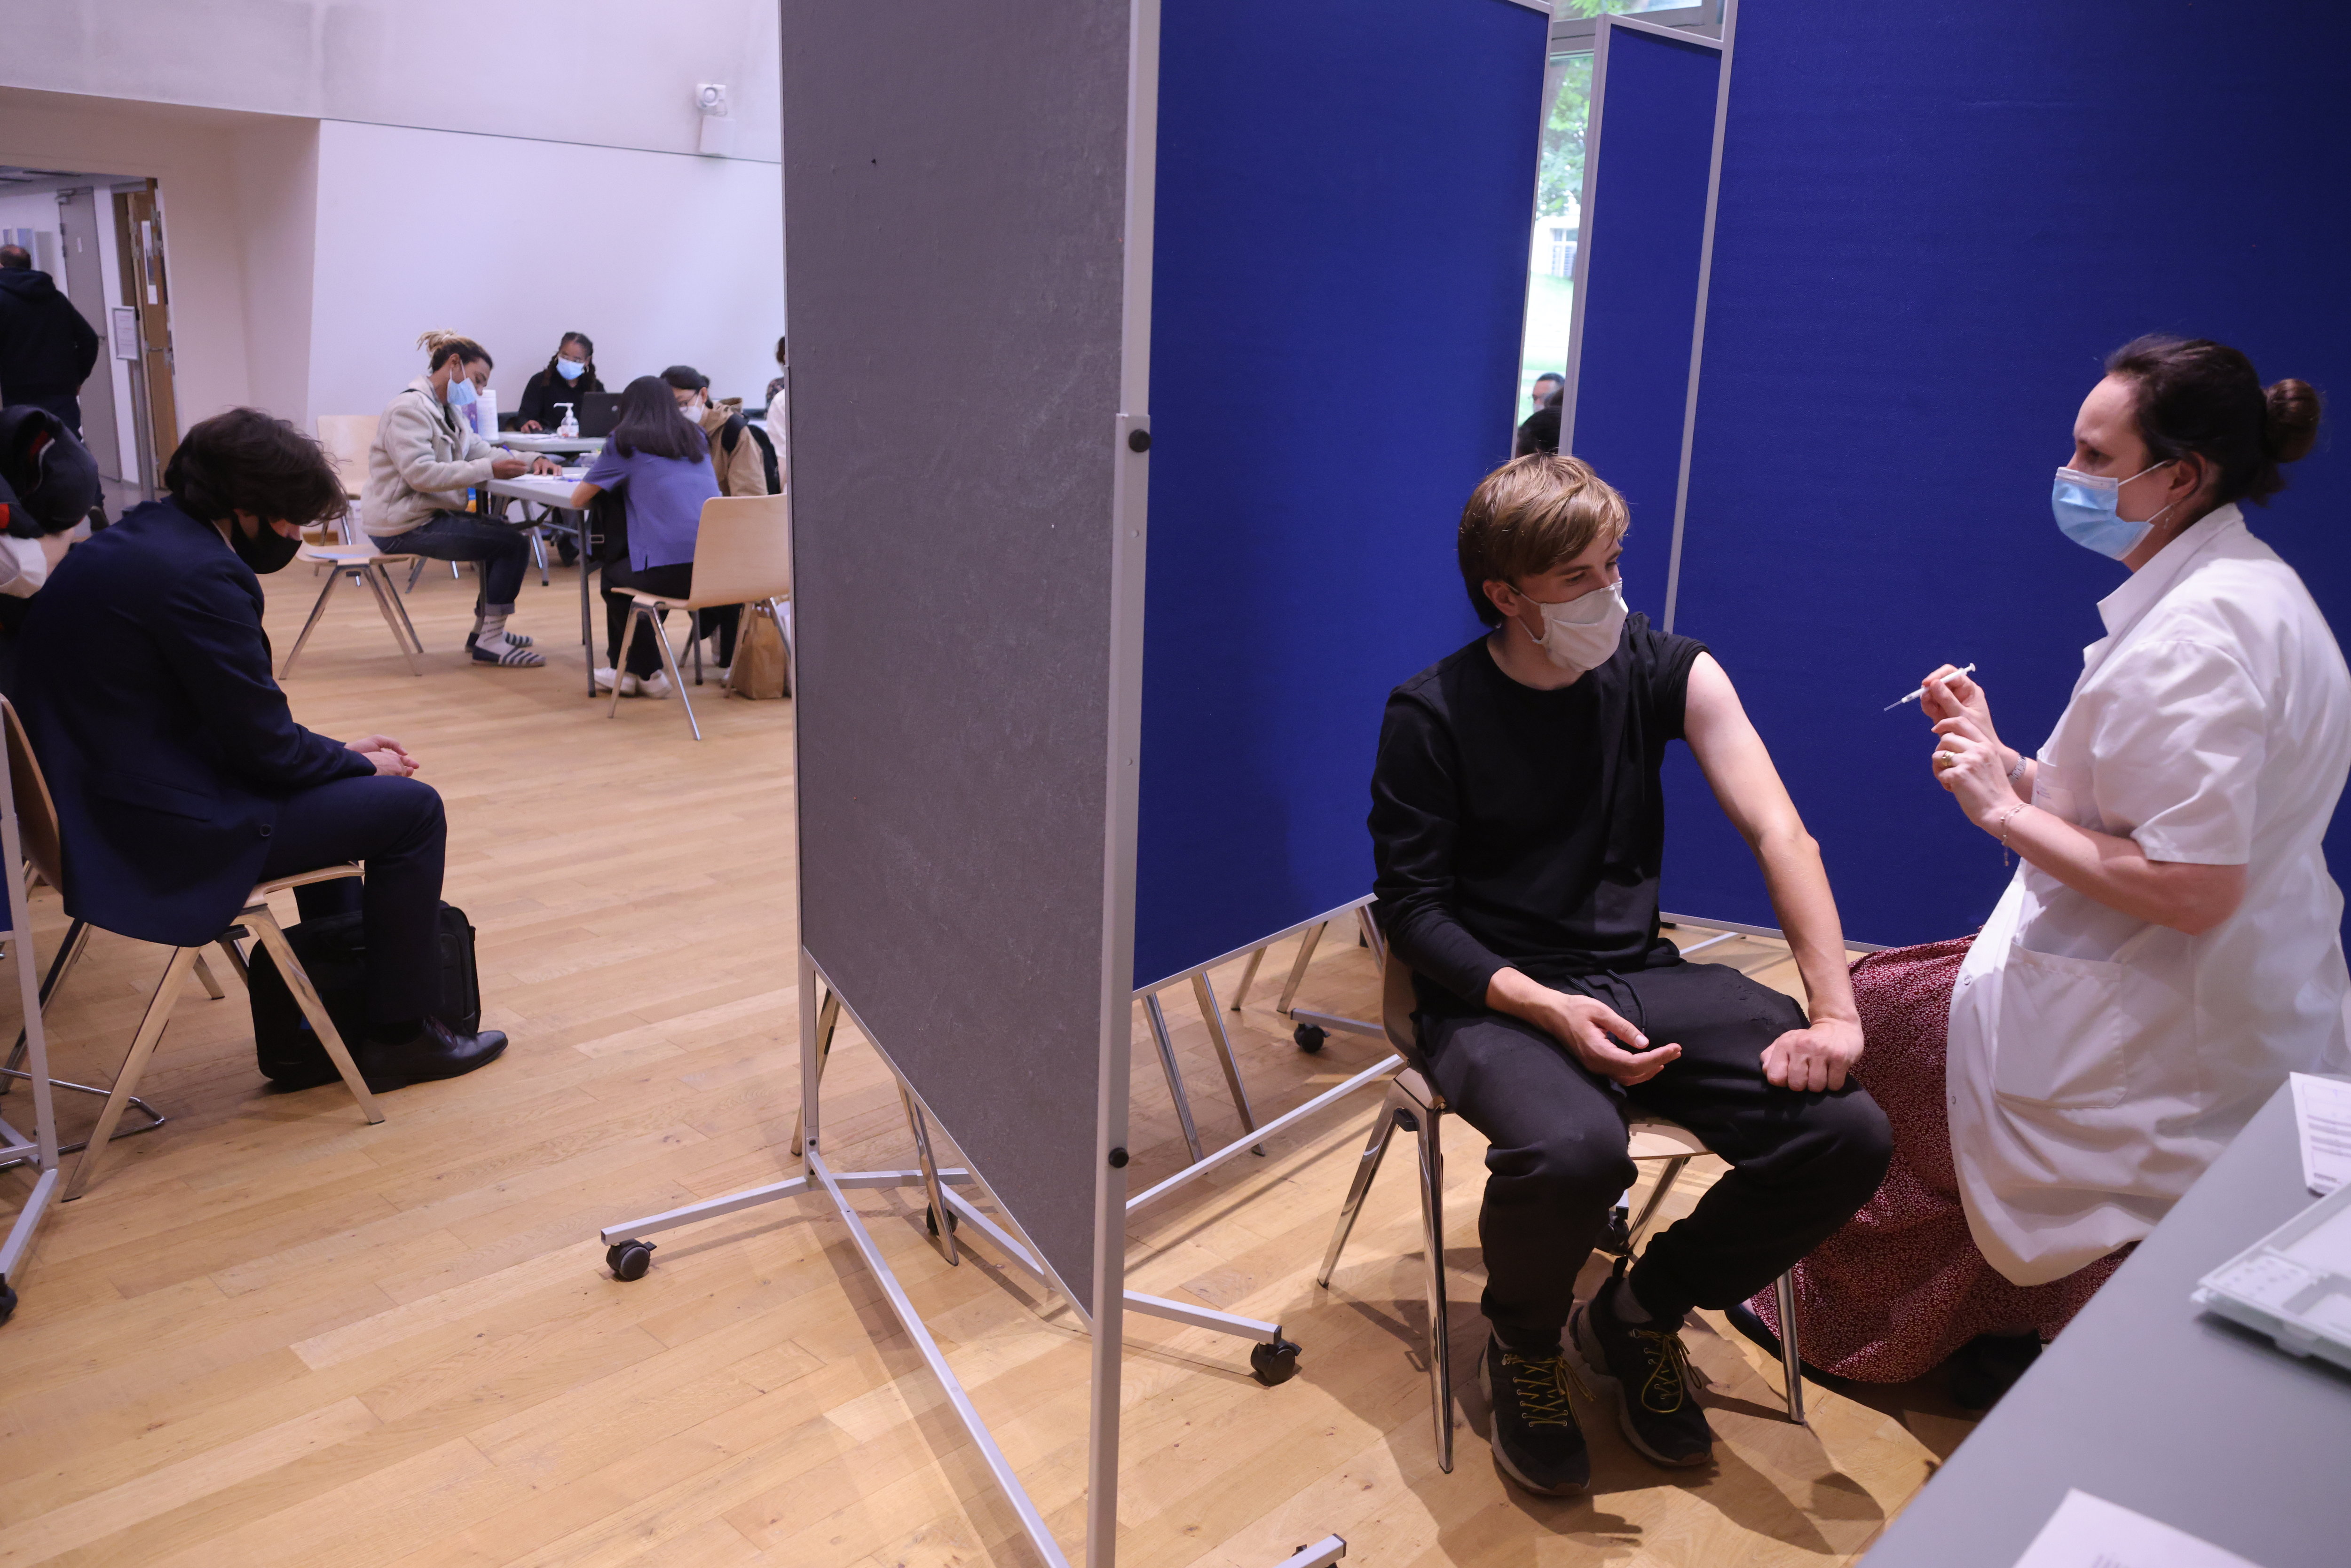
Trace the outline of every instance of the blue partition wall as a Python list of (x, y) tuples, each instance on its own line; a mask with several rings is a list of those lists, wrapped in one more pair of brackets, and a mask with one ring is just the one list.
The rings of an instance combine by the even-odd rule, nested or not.
[(1452, 549), (1460, 507), (1479, 476), (1509, 455), (1534, 186), (1546, 17), (1504, 0), (1167, 0), (1162, 25), (1151, 396), (1151, 466), (1134, 978), (1144, 988), (1369, 893), (1368, 782), (1385, 692), (1477, 632)]
[[(2346, 532), (2343, 420), (2351, 416), (2351, 314), (2341, 296), (2351, 228), (2351, 16), (2314, 0), (2229, 8), (2158, 0), (2130, 6), (1991, 6), (1958, 0), (1861, 9), (1826, 0), (1776, 0), (1741, 9), (1737, 24), (1676, 626), (1710, 644), (1735, 679), (1824, 852), (1851, 936), (1900, 944), (1966, 934), (1986, 916), (2007, 874), (1999, 848), (1966, 822), (1928, 775), (1929, 737), (1915, 708), (1879, 711), (1938, 662), (1978, 662), (2005, 739), (2030, 750), (2047, 734), (2100, 627), (2095, 605), (2126, 573), (2062, 538), (2047, 509), (2051, 472), (2069, 456), (2071, 423), (2107, 350), (2151, 329), (2211, 337), (2244, 349), (2266, 381), (2298, 375), (2335, 394), (2334, 430), (2252, 528), (2301, 570), (2340, 633), (2351, 628), (2351, 532)], [(1752, 864), (1684, 757), (1676, 766), (1667, 907), (1695, 915), (1775, 925)], [(2338, 878), (2351, 862), (2339, 825), (2329, 847)]]
[(1627, 602), (1663, 623), (1667, 596), (1720, 71), (1720, 50), (1709, 41), (1665, 37), (1605, 20), (1593, 65), (1593, 126), (1587, 141), (1574, 357), (1564, 444), (1625, 496), (1633, 524), (1622, 562)]

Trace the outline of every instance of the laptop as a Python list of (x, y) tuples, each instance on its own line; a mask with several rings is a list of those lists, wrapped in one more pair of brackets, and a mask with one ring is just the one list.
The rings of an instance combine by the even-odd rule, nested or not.
[(616, 425), (620, 416), (621, 394), (608, 392), (589, 392), (581, 395), (574, 413), (583, 437), (608, 437)]

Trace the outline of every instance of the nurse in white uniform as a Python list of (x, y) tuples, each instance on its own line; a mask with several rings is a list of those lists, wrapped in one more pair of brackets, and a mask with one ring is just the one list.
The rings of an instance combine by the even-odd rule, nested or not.
[(2351, 680), (2335, 638), (2297, 574), (2249, 531), (2240, 503), (2265, 504), (2317, 434), (2317, 394), (2297, 380), (2263, 389), (2245, 355), (2210, 341), (2148, 337), (2118, 350), (2076, 418), (2073, 456), (2053, 482), (2053, 507), (2063, 533), (2132, 572), (2098, 607), (2108, 635), (2089, 646), (2069, 705), (2036, 756), (2003, 745), (1982, 687), (1948, 667), (1928, 677), (1923, 704), (1938, 733), (1931, 767), (1970, 820), (2021, 859), (2014, 881), (1975, 938), (1871, 956), (1855, 971), (1868, 1051), (1861, 1077), (1894, 1123), (1896, 1162), (1877, 1198), (1799, 1269), (1800, 1340), (1814, 1366), (1876, 1381), (1906, 1381), (1961, 1350), (2022, 1338), (2007, 1376), (2079, 1308), (2131, 1245), (2147, 1235), (2292, 1071), (2340, 1071), (2346, 1057), (2343, 900), (2320, 848), (2351, 765)]

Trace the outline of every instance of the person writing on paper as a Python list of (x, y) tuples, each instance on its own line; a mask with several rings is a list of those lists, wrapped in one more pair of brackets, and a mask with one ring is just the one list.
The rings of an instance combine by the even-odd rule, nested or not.
[[(1975, 937), (1868, 956), (1854, 970), (1869, 1055), (1862, 1075), (1893, 1118), (1897, 1147), (1893, 1173), (1869, 1206), (1797, 1270), (1799, 1347), (1823, 1371), (1874, 1382), (1908, 1381), (1946, 1360), (1961, 1403), (1988, 1405), (2102, 1284), (2292, 1071), (2341, 1070), (2346, 1047), (2342, 901), (2320, 843), (2351, 768), (2351, 679), (2335, 638), (2297, 574), (2248, 530), (2241, 503), (2266, 504), (2318, 433), (2319, 400), (2302, 381), (2262, 386), (2244, 354), (2214, 342), (2149, 336), (2118, 350), (2081, 407), (2052, 499), (2058, 526), (2074, 542), (2119, 560), (2132, 574), (2097, 606), (2108, 635), (2089, 646), (2070, 703), (2036, 755), (2003, 743), (1985, 688), (1947, 666), (1928, 678), (1921, 704), (1937, 734), (1930, 766), (1966, 817), (2022, 862), (1988, 923)], [(1768, 1293), (1734, 1316), (1771, 1343), (1778, 1315)]]
[(562, 420), (561, 403), (577, 405), (587, 393), (606, 391), (596, 373), (592, 340), (584, 333), (575, 331), (563, 333), (557, 350), (544, 369), (534, 373), (527, 382), (518, 405), (517, 430), (533, 434), (552, 431)]
[[(1890, 1145), (1885, 1117), (1848, 1077), (1863, 1051), (1836, 910), (1820, 857), (1728, 676), (1702, 644), (1626, 612), (1617, 572), (1628, 517), (1623, 498), (1576, 458), (1541, 454), (1512, 460), (1482, 481), (1461, 517), (1458, 553), (1470, 602), (1491, 632), (1395, 689), (1386, 707), (1372, 784), (1376, 904), (1392, 955), (1415, 971), (1418, 1039), (1437, 1089), (1490, 1144), (1480, 1233), (1488, 1275), (1483, 1309), (1493, 1332), (1479, 1368), (1493, 1402), (1493, 1453), (1506, 1474), (1535, 1492), (1570, 1492), (1587, 1483), (1592, 1464), (1567, 1392), (1588, 1380), (1616, 1396), (1618, 1427), (1647, 1458), (1674, 1467), (1705, 1463), (1714, 1437), (1695, 1396), (1679, 1329), (1692, 1306), (1728, 1307), (1772, 1281), (1848, 1218), (1879, 1185)], [(1813, 1009), (1726, 967), (1686, 962), (1660, 931), (1657, 897), (1666, 828), (1660, 772), (1669, 741), (1686, 740), (1727, 814), (1755, 852)], [(1580, 1308), (1576, 1281), (1617, 1200), (1635, 1179), (1625, 1115), (1629, 1106), (1682, 1123), (1733, 1167), (1628, 1270), (1624, 1262)], [(1561, 1355), (1563, 1326), (1584, 1369), (1580, 1376)]]
[[(597, 687), (628, 696), (667, 698), (674, 688), (662, 664), (674, 664), (659, 618), (653, 634), (626, 638), (634, 590), (684, 598), (692, 592), (693, 563), (703, 505), (720, 494), (703, 427), (683, 409), (671, 385), (659, 376), (642, 376), (624, 388), (615, 429), (574, 490), (570, 505), (584, 511), (601, 490), (619, 490), (623, 500), (622, 538), (612, 542), (626, 556), (605, 566), (601, 589), (607, 608), (609, 666), (592, 672)], [(623, 640), (629, 641), (625, 667), (621, 655)]]
[(465, 645), (475, 663), (508, 667), (543, 666), (545, 657), (529, 648), (530, 639), (507, 629), (528, 567), (529, 548), (522, 531), (468, 510), (467, 489), (525, 473), (555, 474), (559, 466), (544, 457), (527, 460), (498, 452), (458, 418), (457, 408), (475, 400), (492, 366), (489, 354), (477, 342), (454, 334), (434, 332), (422, 341), (430, 350), (429, 373), (411, 382), (385, 407), (371, 446), (360, 521), (384, 553), (422, 555), (434, 559), (477, 562), (481, 568), (475, 621)]

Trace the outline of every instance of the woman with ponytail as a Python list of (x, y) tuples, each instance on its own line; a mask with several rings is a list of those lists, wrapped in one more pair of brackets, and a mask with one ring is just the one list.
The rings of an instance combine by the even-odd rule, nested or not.
[[(1921, 704), (1937, 735), (1929, 766), (1970, 821), (2022, 862), (2004, 896), (1976, 936), (1870, 955), (1855, 967), (1854, 986), (1867, 1050), (1856, 1074), (1889, 1117), (1896, 1154), (1877, 1196), (1794, 1271), (1800, 1345), (1809, 1365), (1865, 1382), (1906, 1382), (1947, 1361), (1961, 1404), (1987, 1405), (2064, 1326), (2292, 1072), (2346, 1070), (2343, 896), (2327, 871), (2321, 844), (2351, 768), (2351, 674), (2321, 612), (2296, 573), (2248, 529), (2244, 505), (2265, 506), (2319, 434), (2319, 394), (2300, 380), (2263, 386), (2243, 352), (2209, 340), (2149, 335), (2116, 350), (2074, 421), (2072, 457), (2053, 483), (2053, 517), (2068, 540), (2120, 561), (2132, 575), (2097, 604), (2107, 635), (2089, 647), (2070, 703), (2037, 754), (2003, 744), (1982, 686), (1949, 665), (1927, 676)], [(1734, 1323), (1776, 1350), (1777, 1305), (1770, 1291), (1731, 1312)]]

